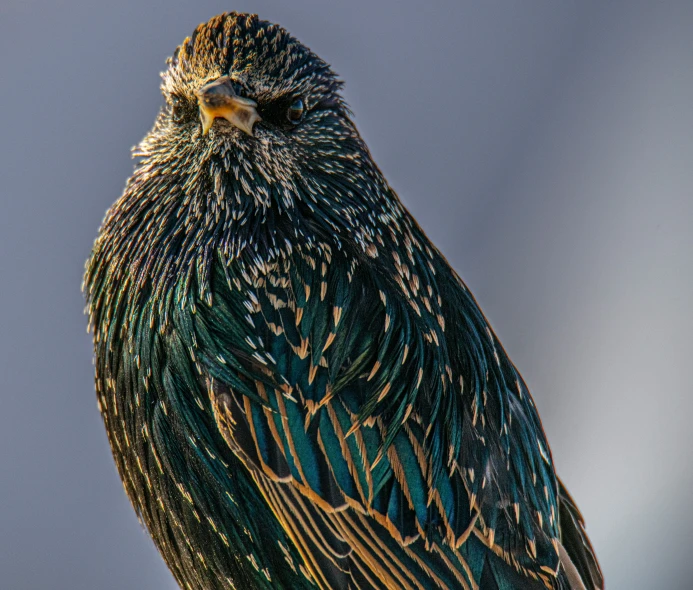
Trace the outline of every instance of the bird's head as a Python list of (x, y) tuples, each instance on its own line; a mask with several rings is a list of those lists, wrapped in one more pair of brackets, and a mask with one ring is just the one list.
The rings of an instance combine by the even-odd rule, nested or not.
[[(255, 138), (257, 142), (280, 141), (304, 129), (316, 131), (326, 110), (335, 115), (347, 113), (339, 93), (341, 84), (327, 64), (279, 26), (258, 19), (256, 15), (230, 13), (218, 16), (201, 25), (178, 48), (169, 62), (162, 89), (168, 105), (167, 116), (179, 126), (179, 133), (187, 133), (191, 139), (203, 139), (210, 131), (211, 139), (225, 140), (232, 136), (240, 143), (252, 143), (248, 138)], [(247, 137), (237, 134), (240, 129)]]
[[(240, 142), (252, 143), (248, 138), (253, 137), (260, 142), (281, 141), (304, 130), (314, 132), (321, 127), (320, 122), (326, 111), (334, 115), (347, 114), (339, 92), (341, 85), (329, 65), (292, 37), (281, 27), (258, 19), (256, 15), (230, 13), (215, 17), (197, 28), (192, 36), (184, 41), (169, 61), (169, 69), (164, 75), (163, 92), (169, 108), (167, 112), (173, 122), (181, 126), (180, 131), (200, 140), (210, 132), (212, 138), (223, 139), (234, 137)], [(237, 133), (242, 130), (247, 137)]]

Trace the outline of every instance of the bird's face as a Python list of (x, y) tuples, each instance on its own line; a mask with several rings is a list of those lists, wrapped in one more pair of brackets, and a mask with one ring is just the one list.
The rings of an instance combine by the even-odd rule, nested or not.
[(215, 198), (251, 202), (265, 209), (276, 205), (288, 210), (303, 193), (320, 193), (320, 173), (345, 165), (350, 154), (364, 149), (339, 92), (341, 85), (328, 65), (280, 27), (250, 16), (231, 13), (217, 17), (202, 25), (176, 50), (163, 77), (162, 89), (166, 102), (153, 129), (140, 145), (140, 153), (148, 160), (147, 167), (158, 166), (160, 172), (176, 176), (187, 192), (219, 191), (234, 194), (216, 194)]

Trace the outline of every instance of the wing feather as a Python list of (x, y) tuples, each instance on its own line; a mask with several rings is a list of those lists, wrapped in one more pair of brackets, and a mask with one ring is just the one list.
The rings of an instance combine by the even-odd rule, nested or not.
[[(264, 274), (250, 277), (228, 265), (221, 276), (230, 287), (226, 302), (219, 295), (210, 311), (199, 309), (200, 325), (211, 332), (199, 339), (214, 342), (215, 349), (207, 358), (235, 359), (206, 374), (217, 427), (229, 446), (249, 469), (268, 504), (301, 553), (307, 574), (322, 588), (496, 588), (503, 590), (521, 579), (524, 588), (570, 588), (558, 559), (559, 506), (549, 451), (528, 392), (476, 307), (458, 321), (469, 324), (457, 337), (443, 335), (455, 315), (429, 292), (421, 305), (390, 295), (389, 289), (327, 245), (314, 244), (277, 263)], [(568, 523), (563, 539), (581, 577), (591, 576), (597, 589), (602, 582), (580, 516), (561, 485), (561, 524)], [(485, 376), (465, 369), (468, 365), (487, 367)], [(435, 330), (423, 322), (428, 314), (436, 319)], [(459, 386), (452, 377), (460, 370)]]

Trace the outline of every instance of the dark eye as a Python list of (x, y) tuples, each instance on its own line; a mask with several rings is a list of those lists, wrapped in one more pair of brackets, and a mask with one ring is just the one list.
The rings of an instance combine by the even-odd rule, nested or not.
[(187, 111), (185, 101), (180, 97), (175, 95), (171, 97), (171, 115), (174, 122), (178, 123), (182, 122), (185, 117)]
[(305, 110), (303, 99), (297, 97), (291, 104), (288, 108), (286, 112), (286, 116), (289, 122), (295, 125), (299, 123), (303, 118)]

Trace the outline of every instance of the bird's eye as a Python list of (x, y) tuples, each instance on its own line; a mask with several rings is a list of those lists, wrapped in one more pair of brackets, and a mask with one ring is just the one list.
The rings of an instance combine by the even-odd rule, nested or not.
[(291, 103), (287, 110), (286, 115), (289, 122), (295, 125), (299, 123), (303, 118), (305, 110), (304, 102), (302, 98), (298, 98)]
[(180, 97), (175, 95), (171, 97), (171, 116), (174, 122), (181, 123), (185, 117), (186, 111), (186, 105), (184, 100)]

